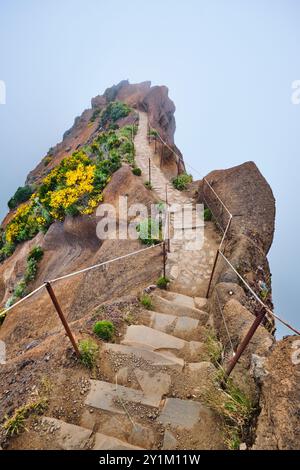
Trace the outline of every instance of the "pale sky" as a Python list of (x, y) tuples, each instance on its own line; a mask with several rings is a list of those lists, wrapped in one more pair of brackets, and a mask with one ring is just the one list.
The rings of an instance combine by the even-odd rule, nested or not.
[[(153, 84), (167, 85), (177, 108), (176, 115), (177, 126), (176, 143), (183, 152), (185, 160), (205, 175), (213, 169), (226, 168), (253, 159), (272, 187), (277, 201), (277, 212), (275, 240), (269, 257), (273, 276), (273, 292), (276, 311), (299, 327), (298, 302), (298, 280), (300, 276), (298, 242), (300, 229), (298, 204), (299, 192), (300, 105), (291, 104), (292, 82), (300, 79), (300, 2), (296, 0), (151, 0), (106, 1), (100, 0), (0, 0), (0, 79), (6, 83), (6, 105), (0, 105), (0, 182), (1, 186), (0, 215), (5, 215), (7, 202), (18, 186), (23, 184), (27, 174), (72, 124), (76, 116), (89, 106), (91, 97), (103, 92), (105, 88), (124, 79), (136, 82), (151, 80)], [(287, 334), (287, 330), (280, 328), (280, 333)]]

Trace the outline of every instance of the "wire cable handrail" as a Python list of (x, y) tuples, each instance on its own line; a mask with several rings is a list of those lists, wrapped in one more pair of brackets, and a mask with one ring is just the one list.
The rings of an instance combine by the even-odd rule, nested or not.
[(59, 281), (67, 279), (75, 276), (98, 268), (129, 257), (139, 254), (148, 250), (162, 246), (164, 243), (164, 241), (157, 244), (154, 244), (150, 246), (118, 257), (101, 263), (96, 264), (80, 270), (46, 281), (44, 283), (24, 297), (9, 307), (4, 309), (0, 312), (1, 316), (7, 314), (11, 310), (19, 305), (31, 297), (46, 286), (46, 283), (53, 284)]

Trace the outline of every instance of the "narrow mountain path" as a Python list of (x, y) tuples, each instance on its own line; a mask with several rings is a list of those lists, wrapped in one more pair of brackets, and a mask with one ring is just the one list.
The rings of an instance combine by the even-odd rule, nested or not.
[[(142, 170), (142, 177), (146, 182), (149, 178), (149, 158), (151, 169), (151, 181), (153, 190), (162, 201), (166, 201), (166, 187), (168, 195), (168, 202), (171, 207), (171, 246), (171, 250), (167, 258), (167, 274), (172, 281), (171, 290), (194, 296), (204, 296), (206, 290), (214, 259), (220, 240), (212, 222), (203, 224), (203, 219), (194, 206), (196, 201), (189, 197), (183, 192), (177, 191), (155, 163), (156, 157), (152, 148), (149, 144), (147, 136), (148, 124), (148, 117), (146, 113), (139, 111), (139, 127), (135, 139), (136, 163)], [(184, 206), (184, 232), (182, 231), (183, 209)]]

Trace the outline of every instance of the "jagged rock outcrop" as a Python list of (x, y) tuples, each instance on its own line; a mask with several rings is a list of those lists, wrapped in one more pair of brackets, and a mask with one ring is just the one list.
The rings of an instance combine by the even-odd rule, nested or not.
[[(233, 216), (228, 234), (222, 249), (228, 259), (235, 268), (258, 294), (262, 293), (267, 304), (272, 308), (271, 287), (271, 275), (267, 255), (273, 240), (275, 221), (275, 200), (271, 189), (267, 182), (258, 169), (254, 162), (247, 162), (243, 164), (229, 169), (213, 171), (206, 178)], [(200, 184), (199, 198), (201, 202), (206, 202), (224, 230), (229, 220), (228, 214), (204, 180)], [(228, 282), (239, 283), (238, 277), (224, 261), (220, 260), (216, 272), (214, 282)], [(251, 304), (254, 313), (258, 311), (259, 305), (255, 302)], [(269, 317), (269, 327), (273, 329), (274, 321)]]

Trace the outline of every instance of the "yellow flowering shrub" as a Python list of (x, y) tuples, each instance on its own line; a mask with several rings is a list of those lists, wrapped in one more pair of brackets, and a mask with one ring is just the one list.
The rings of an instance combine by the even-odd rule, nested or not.
[(80, 214), (91, 215), (103, 199), (103, 190), (111, 179), (111, 175), (120, 167), (122, 160), (127, 162), (134, 159), (134, 147), (131, 141), (132, 130), (130, 126), (125, 127), (117, 131), (112, 130), (99, 133), (97, 138), (83, 150), (77, 151), (64, 159), (46, 176), (27, 202), (19, 206), (15, 214), (7, 226), (4, 235), (4, 245), (0, 251), (0, 262), (12, 254), (16, 243), (33, 238), (38, 232), (47, 230), (54, 220), (64, 220), (66, 215), (74, 216)]

